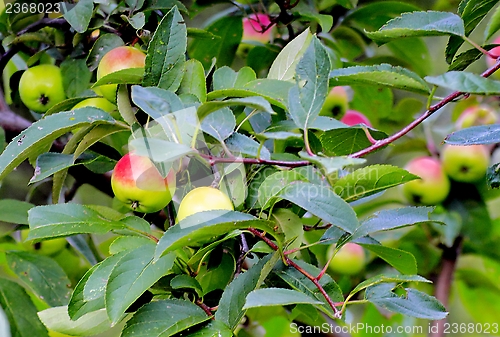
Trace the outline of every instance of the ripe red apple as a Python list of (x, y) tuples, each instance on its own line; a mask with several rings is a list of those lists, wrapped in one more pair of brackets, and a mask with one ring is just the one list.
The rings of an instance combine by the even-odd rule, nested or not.
[[(105, 54), (99, 63), (97, 70), (97, 78), (98, 80), (109, 74), (120, 70), (132, 68), (144, 68), (146, 55), (138, 49), (128, 46), (121, 46), (111, 50)], [(116, 96), (117, 84), (101, 85), (95, 89), (96, 92), (112, 102), (116, 102)]]
[[(366, 257), (364, 251), (362, 247), (354, 243), (349, 242), (342, 246), (330, 262), (328, 269), (332, 272), (345, 275), (352, 275), (357, 274), (362, 271), (366, 264)], [(332, 257), (335, 250), (335, 245), (331, 245), (328, 249), (327, 254), (328, 260)]]
[(117, 199), (127, 204), (130, 209), (143, 213), (150, 213), (158, 211), (165, 207), (171, 200), (175, 191), (176, 183), (175, 171), (171, 170), (165, 179), (163, 177), (153, 163), (148, 157), (128, 153), (119, 160), (114, 169), (111, 180), (112, 189)]
[(346, 112), (348, 108), (348, 96), (345, 88), (341, 86), (336, 86), (331, 89), (327, 96), (319, 114), (319, 115), (324, 116), (335, 118), (339, 118), (343, 116)]
[(498, 117), (494, 109), (489, 106), (485, 105), (478, 105), (476, 106), (472, 106), (465, 109), (457, 120), (456, 123), (456, 128), (459, 129), (467, 128), (473, 126), (494, 124), (498, 121)]
[(19, 93), (21, 100), (26, 107), (36, 112), (43, 113), (56, 104), (66, 99), (65, 91), (63, 85), (62, 75), (59, 67), (49, 64), (40, 64), (26, 70), (21, 76), (19, 84)]
[(421, 178), (420, 180), (414, 180), (406, 183), (401, 187), (404, 196), (410, 203), (428, 205), (435, 205), (440, 203), (446, 199), (450, 190), (450, 182), (439, 160), (432, 157), (423, 156), (423, 157), (414, 158), (406, 165), (405, 169)]
[(363, 114), (362, 113), (355, 110), (347, 110), (343, 117), (342, 117), (340, 121), (347, 125), (351, 126), (361, 124), (371, 127), (372, 125), (368, 118)]
[(178, 222), (189, 216), (203, 211), (216, 210), (234, 210), (233, 204), (229, 197), (224, 193), (216, 188), (204, 186), (205, 187), (199, 187), (192, 190), (182, 199), (177, 214)]
[[(494, 58), (487, 56), (486, 57), (486, 63), (488, 67), (489, 68), (490, 68), (495, 65), (496, 61), (497, 58), (500, 57), (500, 46), (492, 48), (489, 52), (491, 52), (489, 53), (495, 56), (495, 58)], [(492, 44), (500, 44), (500, 36), (498, 37), (497, 37), (493, 40)], [(500, 75), (498, 72), (496, 72), (492, 75), (494, 76), (499, 79)]]
[(243, 18), (243, 32), (242, 41), (256, 41), (264, 44), (270, 41), (272, 33), (270, 29), (263, 31), (263, 27), (267, 27), (272, 23), (268, 15), (260, 13), (253, 13)]
[(487, 146), (483, 145), (478, 145), (460, 146), (447, 144), (444, 147), (441, 154), (444, 169), (450, 178), (460, 182), (471, 183), (476, 182), (485, 176), (490, 162), (490, 153)]

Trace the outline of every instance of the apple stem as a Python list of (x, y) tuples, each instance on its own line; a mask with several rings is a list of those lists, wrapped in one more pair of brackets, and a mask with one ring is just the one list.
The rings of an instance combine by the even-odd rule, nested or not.
[(139, 204), (138, 201), (133, 201), (131, 205), (131, 207), (134, 211), (138, 208)]

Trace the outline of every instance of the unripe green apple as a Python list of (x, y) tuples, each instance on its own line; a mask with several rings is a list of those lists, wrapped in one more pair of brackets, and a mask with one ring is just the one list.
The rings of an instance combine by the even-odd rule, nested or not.
[(118, 113), (117, 106), (109, 101), (105, 98), (101, 97), (95, 97), (93, 98), (89, 98), (82, 101), (76, 104), (72, 109), (77, 109), (87, 107), (94, 107), (99, 108), (107, 112), (113, 117), (116, 119), (120, 117), (120, 114)]
[(339, 120), (342, 122), (347, 125), (351, 126), (361, 124), (363, 124), (367, 126), (372, 127), (372, 125), (368, 118), (363, 114), (362, 113), (355, 110), (347, 110), (343, 117)]
[(199, 187), (192, 190), (182, 199), (177, 214), (178, 222), (189, 216), (203, 211), (216, 210), (234, 210), (233, 204), (228, 196), (216, 188), (203, 186), (205, 187)]
[(470, 183), (476, 182), (485, 176), (487, 170), (490, 162), (490, 154), (487, 146), (483, 145), (476, 145), (460, 146), (447, 144), (444, 147), (441, 154), (444, 170), (449, 176), (451, 178), (459, 182)]
[(46, 64), (40, 64), (26, 70), (21, 76), (19, 84), (19, 94), (22, 101), (26, 107), (36, 112), (43, 113), (56, 104), (66, 99), (60, 68), (54, 65)]
[(58, 238), (47, 240), (41, 241), (33, 244), (26, 240), (29, 233), (29, 229), (25, 229), (20, 231), (21, 237), (21, 241), (24, 247), (29, 251), (38, 253), (44, 255), (53, 255), (58, 253), (66, 247), (67, 243), (66, 238)]
[(344, 87), (340, 86), (337, 86), (332, 88), (328, 94), (322, 107), (320, 111), (319, 115), (324, 116), (335, 118), (341, 118), (346, 112), (348, 108), (348, 96), (346, 91)]
[(126, 204), (131, 210), (143, 213), (150, 213), (159, 211), (163, 208), (170, 202), (175, 191), (176, 183), (176, 178), (174, 170), (170, 170), (166, 178), (163, 177), (153, 163), (148, 157), (128, 153), (118, 161), (113, 171), (111, 179), (112, 189), (117, 199)]
[(489, 106), (485, 105), (479, 105), (477, 106), (472, 106), (465, 109), (457, 120), (456, 123), (456, 128), (459, 129), (467, 128), (473, 126), (494, 124), (498, 121), (498, 117), (494, 109)]
[[(99, 63), (97, 70), (97, 78), (98, 80), (109, 74), (120, 70), (132, 68), (144, 68), (146, 55), (138, 49), (128, 46), (121, 46), (111, 50), (104, 55)], [(110, 84), (108, 85), (103, 85), (95, 88), (95, 91), (107, 99), (111, 102), (116, 102), (116, 98), (117, 84)]]
[[(357, 274), (362, 271), (366, 264), (366, 257), (364, 251), (362, 247), (354, 243), (349, 242), (342, 246), (330, 262), (328, 269), (332, 272), (345, 275), (352, 275)], [(335, 245), (331, 245), (328, 249), (327, 254), (328, 260), (333, 256), (335, 249)]]
[(450, 183), (449, 179), (445, 173), (440, 161), (436, 158), (423, 156), (411, 160), (405, 167), (407, 171), (420, 177), (421, 179), (417, 180), (413, 180), (402, 185), (402, 191), (404, 196), (410, 203), (428, 205), (435, 205), (440, 203), (445, 200), (449, 193), (450, 189)]

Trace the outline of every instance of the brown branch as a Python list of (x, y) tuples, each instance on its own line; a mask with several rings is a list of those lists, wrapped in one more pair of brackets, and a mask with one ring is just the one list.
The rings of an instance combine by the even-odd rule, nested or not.
[(210, 155), (199, 153), (200, 156), (208, 161), (210, 165), (214, 165), (218, 163), (236, 163), (270, 165), (274, 165), (294, 168), (295, 167), (299, 167), (304, 166), (311, 165), (311, 162), (305, 160), (295, 161), (286, 161), (265, 159), (257, 158), (229, 157), (218, 157)]
[[(412, 130), (435, 112), (437, 111), (449, 103), (457, 99), (462, 96), (466, 95), (468, 93), (462, 92), (457, 91), (450, 94), (444, 98), (439, 102), (429, 108), (426, 112), (402, 129), (389, 137), (385, 138), (386, 139), (376, 141), (374, 144), (364, 149), (350, 155), (350, 157), (354, 158), (358, 158), (364, 156), (373, 152), (383, 147), (388, 145), (393, 142), (405, 135)], [(483, 77), (488, 77), (500, 68), (500, 57), (494, 66), (487, 70), (480, 75)]]
[(204, 303), (199, 299), (196, 299), (195, 302), (195, 304), (201, 308), (211, 319), (215, 319), (214, 315), (213, 317), (212, 309)]
[[(446, 247), (443, 249), (441, 270), (438, 276), (435, 289), (435, 297), (446, 307), (449, 301), (450, 291), (453, 280), (456, 263), (461, 251), (462, 243), (462, 237), (457, 237), (452, 247)], [(431, 332), (428, 337), (443, 337), (445, 334), (445, 325), (448, 320), (444, 319), (433, 322)]]
[[(336, 305), (332, 300), (328, 294), (320, 283), (318, 278), (310, 274), (302, 268), (289, 258), (285, 256), (284, 259), (287, 264), (293, 267), (307, 278), (313, 283), (323, 296), (335, 313), (335, 318), (341, 318), (341, 312), (337, 309)], [(262, 233), (256, 229), (252, 228), (247, 228), (250, 232), (268, 244), (273, 250), (278, 251), (279, 247)]]

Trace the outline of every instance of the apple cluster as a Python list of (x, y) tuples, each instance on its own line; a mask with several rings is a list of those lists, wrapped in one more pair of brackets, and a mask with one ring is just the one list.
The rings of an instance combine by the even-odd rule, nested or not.
[[(491, 149), (485, 145), (454, 145), (446, 144), (441, 149), (439, 158), (432, 156), (423, 156), (414, 158), (407, 163), (405, 169), (421, 178), (407, 183), (402, 186), (403, 195), (409, 203), (421, 205), (436, 205), (442, 203), (448, 196), (452, 182), (467, 183), (475, 184), (484, 179), (490, 163)], [(488, 105), (477, 104), (464, 109), (456, 121), (455, 128), (460, 129), (480, 125), (496, 124), (498, 118), (496, 112)]]

